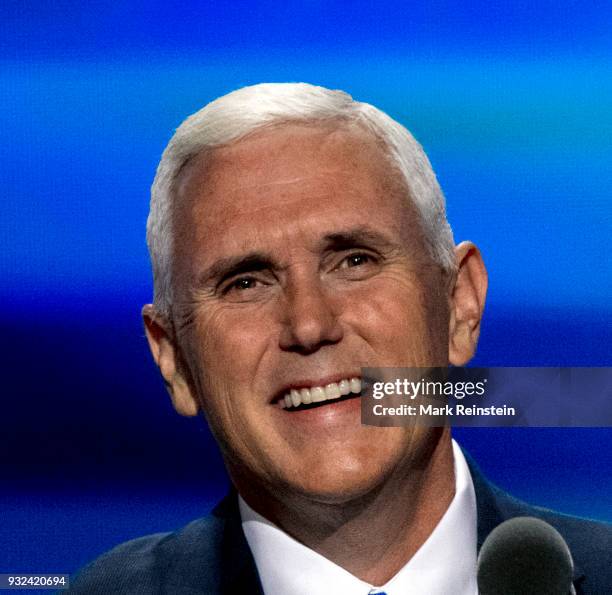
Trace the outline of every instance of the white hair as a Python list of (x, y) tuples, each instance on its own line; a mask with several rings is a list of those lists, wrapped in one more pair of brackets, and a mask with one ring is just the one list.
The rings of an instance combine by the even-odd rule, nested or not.
[(302, 83), (265, 83), (239, 89), (213, 101), (189, 117), (180, 125), (164, 150), (151, 190), (150, 212), (147, 223), (147, 242), (151, 258), (154, 278), (154, 302), (159, 313), (169, 314), (172, 300), (171, 265), (173, 245), (172, 206), (175, 182), (181, 170), (188, 160), (204, 151), (227, 145), (263, 127), (290, 122), (316, 123), (334, 120), (357, 123), (381, 140), (391, 160), (403, 177), (410, 197), (417, 209), (429, 254), (445, 271), (453, 271), (455, 266), (453, 235), (445, 215), (445, 200), (430, 163), (423, 149), (407, 129), (380, 110), (369, 104), (355, 101), (345, 92)]

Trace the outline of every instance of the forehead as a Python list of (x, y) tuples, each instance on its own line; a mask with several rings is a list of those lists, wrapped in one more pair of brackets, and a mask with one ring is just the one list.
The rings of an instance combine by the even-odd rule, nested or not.
[(174, 220), (176, 241), (175, 254), (188, 244), (191, 257), (204, 248), (217, 254), (257, 242), (271, 242), (282, 235), (333, 232), (339, 227), (350, 225), (376, 225), (390, 233), (401, 234), (403, 225), (409, 224), (413, 230), (415, 218), (402, 178), (387, 156), (380, 141), (356, 125), (317, 125), (287, 124), (271, 129), (261, 130), (235, 143), (195, 157), (184, 169), (177, 181)]

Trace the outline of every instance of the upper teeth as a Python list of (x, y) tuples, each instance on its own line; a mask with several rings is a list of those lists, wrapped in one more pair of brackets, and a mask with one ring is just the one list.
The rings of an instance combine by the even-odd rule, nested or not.
[(302, 404), (307, 404), (336, 399), (342, 396), (352, 393), (356, 394), (361, 392), (362, 384), (360, 378), (355, 377), (348, 379), (344, 379), (336, 383), (331, 383), (324, 386), (317, 386), (309, 388), (293, 389), (285, 395), (280, 401), (281, 408), (288, 408), (297, 407)]

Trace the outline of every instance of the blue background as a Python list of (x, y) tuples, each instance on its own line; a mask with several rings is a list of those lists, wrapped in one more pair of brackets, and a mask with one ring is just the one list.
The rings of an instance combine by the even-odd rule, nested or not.
[[(140, 322), (140, 306), (151, 299), (151, 283), (144, 234), (149, 189), (158, 159), (175, 126), (187, 115), (226, 91), (261, 81), (305, 81), (346, 90), (358, 99), (374, 103), (410, 128), (427, 150), (447, 197), (449, 217), (457, 240), (471, 238), (481, 247), (490, 271), (490, 290), (477, 365), (611, 365), (612, 323), (611, 195), (612, 81), (610, 77), (610, 4), (596, 2), (428, 3), (389, 2), (372, 10), (372, 2), (212, 3), (195, 8), (180, 2), (8, 2), (0, 7), (1, 189), (0, 315), (3, 404), (0, 425), (0, 572), (70, 572), (114, 544), (145, 533), (172, 529), (206, 512), (226, 487), (226, 475), (203, 422), (175, 416), (147, 351)], [(524, 499), (572, 513), (612, 520), (612, 430), (458, 430), (457, 435), (492, 479)]]

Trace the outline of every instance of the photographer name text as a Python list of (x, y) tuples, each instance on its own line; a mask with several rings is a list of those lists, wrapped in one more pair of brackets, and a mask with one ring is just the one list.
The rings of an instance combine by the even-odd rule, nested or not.
[(379, 403), (373, 406), (372, 411), (375, 416), (404, 416), (408, 417), (425, 416), (430, 416), (434, 417), (443, 416), (516, 416), (516, 408), (505, 405), (499, 406), (490, 406), (486, 407), (468, 406), (462, 404), (438, 406), (427, 404), (413, 405), (405, 404), (395, 407), (386, 407)]

